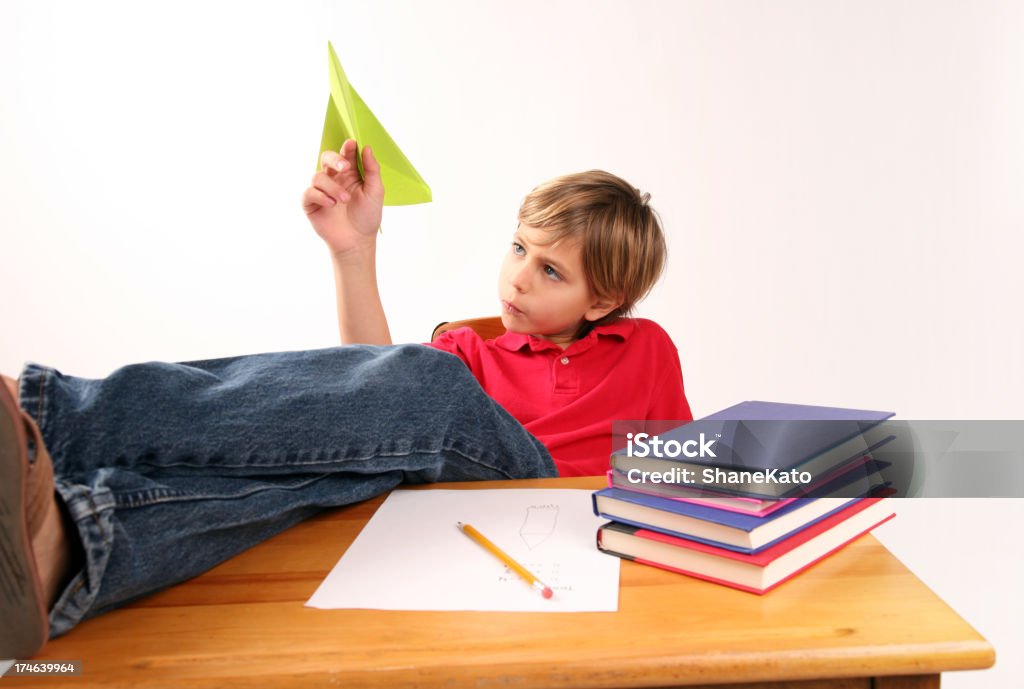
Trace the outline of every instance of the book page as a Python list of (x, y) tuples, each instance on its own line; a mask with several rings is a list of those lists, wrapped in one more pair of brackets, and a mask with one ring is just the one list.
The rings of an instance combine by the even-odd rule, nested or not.
[[(605, 612), (618, 610), (619, 558), (600, 553), (595, 544), (597, 527), (605, 521), (593, 515), (590, 489), (501, 489), (493, 490), (393, 490), (306, 605), (318, 608), (360, 608), (394, 610), (474, 611)], [(553, 598), (546, 599), (502, 562), (459, 530), (456, 522), (469, 523), (520, 564), (554, 590)]]

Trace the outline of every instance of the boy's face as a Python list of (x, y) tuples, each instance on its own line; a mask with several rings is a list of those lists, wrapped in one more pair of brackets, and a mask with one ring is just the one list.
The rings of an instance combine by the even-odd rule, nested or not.
[(506, 330), (536, 335), (564, 347), (568, 346), (584, 320), (597, 320), (613, 310), (618, 304), (601, 301), (592, 292), (583, 269), (581, 246), (578, 241), (569, 238), (550, 245), (546, 230), (522, 224), (518, 228), (502, 264), (498, 288), (502, 309), (501, 318)]

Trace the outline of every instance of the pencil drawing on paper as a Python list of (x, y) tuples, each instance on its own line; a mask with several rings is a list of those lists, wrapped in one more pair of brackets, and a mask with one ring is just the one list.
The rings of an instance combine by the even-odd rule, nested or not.
[(559, 511), (559, 506), (554, 504), (528, 506), (523, 523), (520, 529), (520, 536), (531, 551), (543, 543), (556, 531)]

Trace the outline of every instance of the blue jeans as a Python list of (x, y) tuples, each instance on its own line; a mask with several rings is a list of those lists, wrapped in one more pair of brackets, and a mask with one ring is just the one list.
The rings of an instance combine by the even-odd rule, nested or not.
[(546, 448), (485, 393), (458, 357), (420, 345), (376, 347), (359, 345), (311, 351), (267, 354), (175, 364), (151, 363), (127, 366), (100, 380), (68, 377), (53, 369), (29, 364), (20, 378), (20, 405), (37, 420), (54, 463), (56, 489), (64, 501), (84, 549), (84, 566), (70, 582), (50, 612), (51, 636), (61, 635), (82, 620), (198, 574), (323, 509), (358, 502), (390, 490), (401, 483), (503, 479), (557, 475)]

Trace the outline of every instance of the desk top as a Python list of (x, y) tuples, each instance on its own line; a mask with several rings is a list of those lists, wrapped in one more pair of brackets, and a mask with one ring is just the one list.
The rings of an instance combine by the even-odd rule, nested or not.
[[(381, 497), (315, 517), (190, 581), (84, 623), (48, 645), (35, 659), (85, 660), (83, 676), (75, 679), (74, 687), (111, 686), (269, 687), (330, 685), (345, 687), (424, 686), (590, 687), (706, 684), (888, 675), (931, 675), (947, 670), (988, 668), (995, 660), (992, 647), (869, 534), (763, 597), (630, 562), (622, 562), (619, 613), (518, 613), (315, 610), (303, 605), (382, 501)], [(599, 488), (604, 480), (590, 478), (443, 484), (423, 488)], [(5, 678), (4, 686), (39, 686), (39, 679)]]

